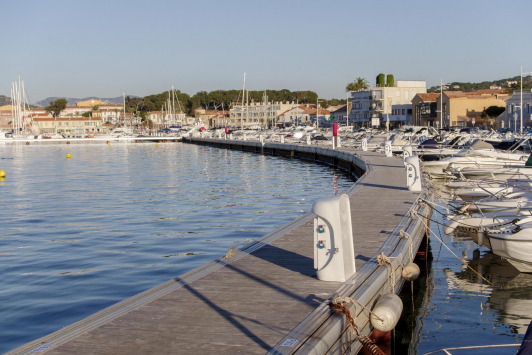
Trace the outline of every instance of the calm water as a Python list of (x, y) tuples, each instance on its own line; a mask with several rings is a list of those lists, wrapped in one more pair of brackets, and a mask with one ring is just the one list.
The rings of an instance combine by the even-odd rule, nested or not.
[[(412, 297), (410, 283), (405, 284), (401, 296), (404, 306), (403, 318), (397, 328), (395, 344), (397, 354), (421, 354), (446, 347), (478, 345), (521, 343), (525, 332), (532, 318), (532, 275), (520, 273), (506, 261), (495, 255), (487, 248), (478, 246), (466, 234), (445, 235), (441, 226), (431, 222), (431, 228), (460, 258), (465, 250), (464, 263), (451, 254), (435, 237), (431, 238), (427, 260), (420, 260), (421, 277), (414, 282), (414, 293)], [(470, 351), (466, 354), (515, 354), (516, 347), (495, 349)], [(494, 285), (489, 284), (472, 271), (465, 267), (466, 263)], [(445, 224), (441, 215), (435, 212), (432, 218)]]
[[(115, 303), (159, 284), (221, 256), (233, 245), (246, 243), (259, 238), (309, 210), (314, 200), (347, 190), (353, 183), (345, 174), (330, 167), (301, 161), (184, 144), (113, 144), (111, 148), (104, 144), (38, 145), (0, 145), (0, 168), (6, 171), (7, 179), (0, 183), (0, 276), (0, 353), (57, 330)], [(73, 156), (71, 160), (66, 159), (67, 152)]]

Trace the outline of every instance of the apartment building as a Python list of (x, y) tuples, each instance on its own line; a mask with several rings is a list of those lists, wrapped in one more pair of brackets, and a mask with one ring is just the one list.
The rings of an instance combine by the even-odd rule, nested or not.
[(252, 103), (242, 106), (242, 103), (236, 103), (234, 107), (230, 110), (230, 125), (236, 127), (249, 127), (258, 126), (266, 124), (282, 126), (282, 125), (286, 125), (286, 121), (277, 122), (278, 118), (281, 114), (298, 106), (300, 106), (293, 101), (291, 102), (288, 101), (284, 102), (268, 102)]
[(491, 106), (496, 106), (505, 107), (509, 96), (504, 89), (488, 89), (471, 92), (453, 91), (444, 91), (443, 96), (438, 98), (437, 107), (436, 125), (440, 125), (439, 124), (443, 114), (443, 125), (458, 128), (466, 127), (471, 125), (473, 118), (479, 117), (485, 109)]
[(412, 100), (411, 105), (412, 115), (411, 120), (411, 124), (415, 126), (436, 126), (437, 119), (437, 110), (439, 110), (438, 101), (441, 93), (418, 93)]
[(505, 104), (506, 110), (499, 118), (499, 123), (501, 127), (508, 127), (514, 130), (520, 131), (521, 127), (521, 116), (522, 114), (523, 126), (530, 126), (532, 123), (532, 90), (528, 89), (523, 89), (522, 101), (523, 105), (521, 107), (521, 91), (519, 90), (514, 91), (513, 95), (506, 100)]
[[(355, 91), (351, 92), (352, 109), (350, 115), (353, 121), (356, 126), (373, 126), (382, 127), (389, 119), (391, 127), (407, 124), (408, 112), (407, 110), (403, 116), (402, 109), (408, 110), (407, 105), (411, 105), (411, 100), (419, 93), (426, 93), (426, 81), (410, 81), (400, 80), (395, 82), (393, 86), (378, 87), (378, 86), (362, 91)], [(393, 111), (402, 113), (400, 114), (392, 115), (392, 109), (402, 111)]]

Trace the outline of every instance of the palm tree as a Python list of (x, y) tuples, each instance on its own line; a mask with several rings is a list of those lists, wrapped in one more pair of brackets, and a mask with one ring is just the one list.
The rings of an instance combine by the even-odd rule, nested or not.
[(349, 83), (345, 88), (346, 92), (351, 91), (357, 91), (369, 89), (368, 88), (369, 83), (365, 78), (357, 77), (354, 82)]

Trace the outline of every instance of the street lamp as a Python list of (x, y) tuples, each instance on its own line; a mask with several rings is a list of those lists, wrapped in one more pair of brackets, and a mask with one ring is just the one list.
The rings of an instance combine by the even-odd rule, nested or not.
[(532, 72), (523, 72), (522, 67), (521, 65), (521, 76), (520, 95), (520, 132), (522, 135), (523, 131), (523, 109), (522, 111), (523, 103), (523, 74), (527, 74), (528, 75), (532, 74)]
[(316, 129), (320, 128), (319, 127), (319, 102), (327, 101), (325, 100), (319, 100), (319, 98), (318, 97), (317, 102), (316, 111), (317, 109), (316, 116)]

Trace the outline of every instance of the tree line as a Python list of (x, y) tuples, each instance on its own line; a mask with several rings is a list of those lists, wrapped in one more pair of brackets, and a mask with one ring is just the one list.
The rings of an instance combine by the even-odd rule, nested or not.
[[(290, 101), (306, 104), (316, 103), (318, 98), (317, 92), (309, 91), (292, 91), (285, 89), (281, 90), (245, 91), (243, 100), (243, 90), (217, 90), (209, 92), (205, 91), (201, 91), (192, 96), (182, 92), (180, 90), (168, 91), (158, 94), (134, 98), (130, 97), (126, 97), (126, 110), (145, 119), (150, 111), (170, 111), (172, 107), (178, 112), (183, 112), (192, 116), (196, 108), (203, 108), (209, 110), (230, 110), (238, 102), (260, 103), (266, 100), (271, 102)], [(329, 100), (324, 100), (327, 102), (320, 102), (321, 106), (327, 105)], [(339, 102), (343, 100), (333, 99), (329, 101)]]

